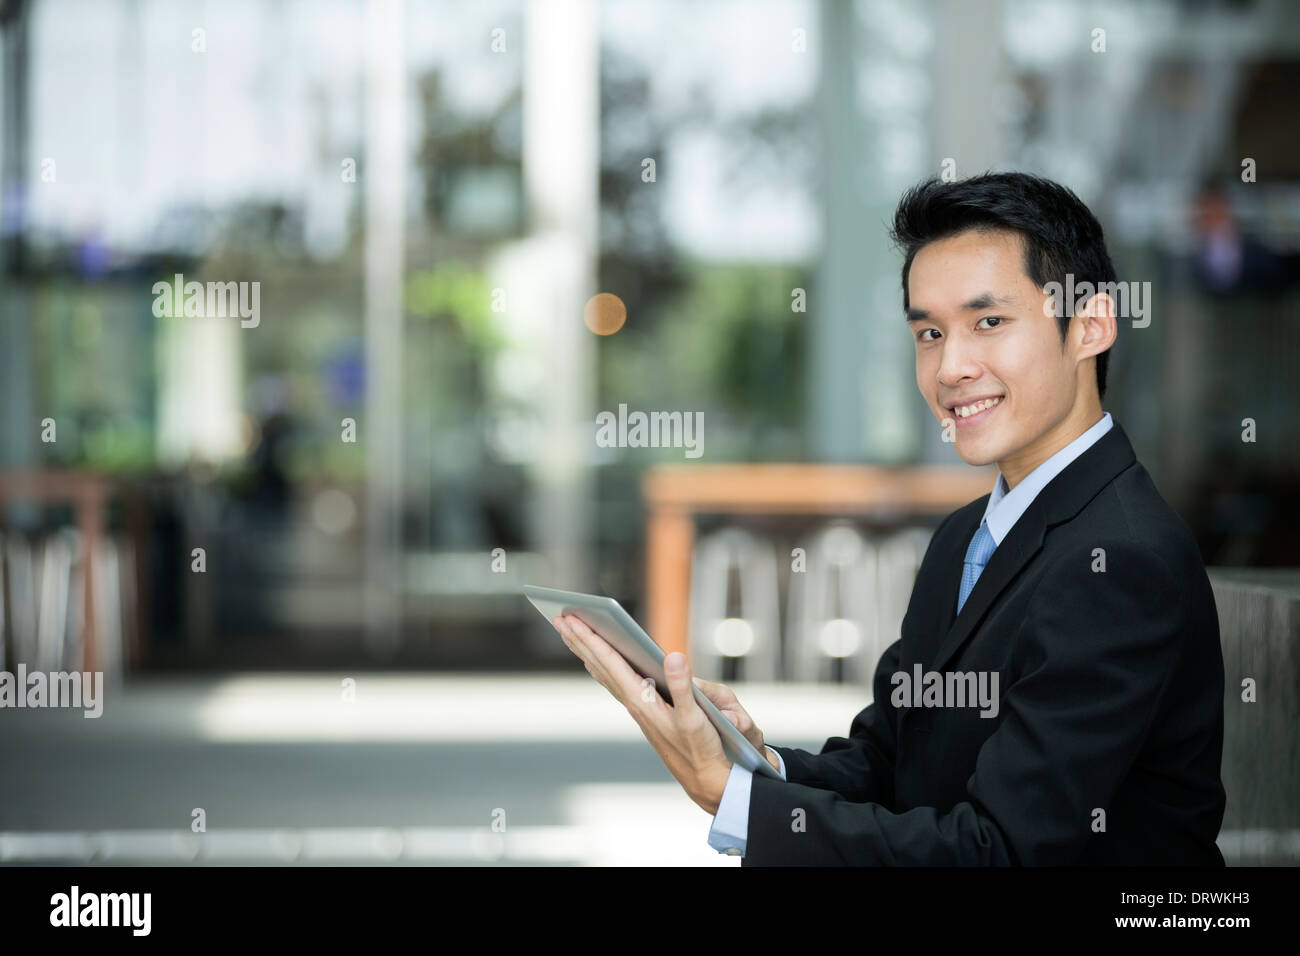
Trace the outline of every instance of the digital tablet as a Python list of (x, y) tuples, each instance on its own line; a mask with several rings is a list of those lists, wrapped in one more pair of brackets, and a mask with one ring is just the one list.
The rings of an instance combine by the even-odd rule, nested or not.
[[(639, 675), (652, 679), (661, 697), (671, 705), (671, 696), (663, 670), (664, 652), (614, 598), (527, 585), (522, 589), (526, 597), (548, 621), (561, 616), (576, 616), (616, 649)], [(780, 779), (780, 775), (765, 758), (727, 719), (699, 688), (692, 684), (696, 701), (718, 732), (728, 759), (750, 771)]]

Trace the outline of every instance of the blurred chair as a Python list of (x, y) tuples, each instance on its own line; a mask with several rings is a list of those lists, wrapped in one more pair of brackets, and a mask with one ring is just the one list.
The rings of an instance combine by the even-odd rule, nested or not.
[[(774, 544), (741, 528), (729, 527), (702, 538), (695, 547), (692, 568), (691, 640), (690, 657), (696, 672), (706, 679), (733, 679), (723, 672), (725, 659), (736, 660), (739, 679), (773, 681), (779, 676), (781, 652), (778, 604), (778, 574)], [(732, 580), (736, 583), (733, 600)]]
[[(95, 591), (96, 617), (100, 624), (99, 643), (99, 667), (107, 683), (116, 683), (122, 676), (126, 658), (124, 642), (126, 622), (124, 611), (133, 593), (132, 552), (129, 542), (115, 536), (109, 536), (100, 542), (95, 564), (100, 585)], [(69, 650), (69, 667), (77, 668), (82, 657), (81, 632), (79, 627), (77, 645)], [(72, 590), (73, 595), (80, 594), (79, 578)], [(79, 603), (74, 601), (73, 605), (79, 612)]]
[[(48, 532), (30, 534), (11, 532), (0, 537), (0, 665), (12, 668), (21, 663), (32, 670), (47, 672), (84, 669), (84, 598), (86, 555), (85, 539), (76, 529), (64, 527)], [(124, 582), (121, 570), (124, 560), (129, 568), (129, 543), (106, 537), (98, 543), (96, 563), (95, 615), (100, 627), (96, 670), (104, 672), (107, 681), (119, 679), (124, 665), (124, 590), (134, 586), (130, 579)]]
[[(76, 524), (24, 531), (6, 528), (0, 540), (0, 663), (24, 664), (39, 671), (103, 671), (107, 680), (118, 678), (126, 661), (124, 639), (122, 555), (133, 553), (125, 543), (105, 533), (105, 506), (110, 495), (109, 481), (102, 476), (79, 472), (35, 471), (0, 473), (0, 505), (21, 501), (39, 503), (71, 503), (76, 511)], [(124, 586), (135, 588), (134, 573), (127, 574)], [(131, 595), (126, 603), (135, 613), (136, 603)]]
[(869, 683), (876, 655), (878, 557), (875, 545), (861, 532), (848, 522), (833, 522), (801, 545), (806, 553), (806, 571), (791, 570), (789, 594), (788, 635), (790, 678), (805, 682), (841, 679), (852, 682)]
[(33, 548), (25, 535), (10, 533), (5, 535), (3, 548), (6, 619), (5, 625), (10, 637), (8, 644), (8, 664), (34, 663), (37, 658), (36, 578), (33, 567)]
[[(40, 547), (41, 555), (39, 578), (39, 603), (37, 609), (36, 660), (28, 663), (43, 671), (63, 670), (70, 622), (79, 629), (79, 621), (69, 619), (68, 604), (73, 566), (77, 544), (70, 536), (72, 532), (60, 529), (43, 537)], [(74, 636), (79, 643), (80, 634)]]

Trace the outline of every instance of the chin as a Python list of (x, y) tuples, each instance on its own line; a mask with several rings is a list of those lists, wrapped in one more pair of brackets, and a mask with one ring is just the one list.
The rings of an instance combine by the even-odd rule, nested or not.
[(955, 444), (959, 457), (968, 464), (974, 466), (983, 466), (995, 463), (1003, 457), (1003, 453), (995, 443), (986, 440), (979, 442), (958, 440)]
[(984, 466), (996, 462), (999, 456), (981, 452), (977, 453), (973, 452), (969, 452), (959, 447), (958, 452), (959, 456), (968, 464), (972, 466)]

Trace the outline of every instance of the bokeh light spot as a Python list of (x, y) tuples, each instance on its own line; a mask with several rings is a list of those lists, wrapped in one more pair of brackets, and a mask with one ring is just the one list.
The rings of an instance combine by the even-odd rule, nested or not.
[(614, 334), (622, 328), (626, 320), (627, 311), (624, 302), (617, 296), (610, 293), (599, 293), (587, 301), (584, 310), (584, 322), (589, 329), (596, 334), (604, 336)]

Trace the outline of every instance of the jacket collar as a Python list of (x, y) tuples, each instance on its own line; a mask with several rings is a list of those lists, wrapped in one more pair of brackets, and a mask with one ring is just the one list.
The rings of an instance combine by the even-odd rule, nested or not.
[(1112, 428), (1056, 476), (1042, 489), (995, 550), (969, 595), (959, 615), (955, 613), (964, 551), (982, 519), (987, 495), (966, 508), (961, 538), (963, 553), (946, 560), (947, 573), (943, 582), (948, 610), (944, 619), (949, 627), (929, 669), (940, 671), (966, 641), (995, 599), (1041, 549), (1046, 530), (1074, 517), (1105, 487), (1136, 461), (1130, 441), (1118, 421), (1114, 419)]

